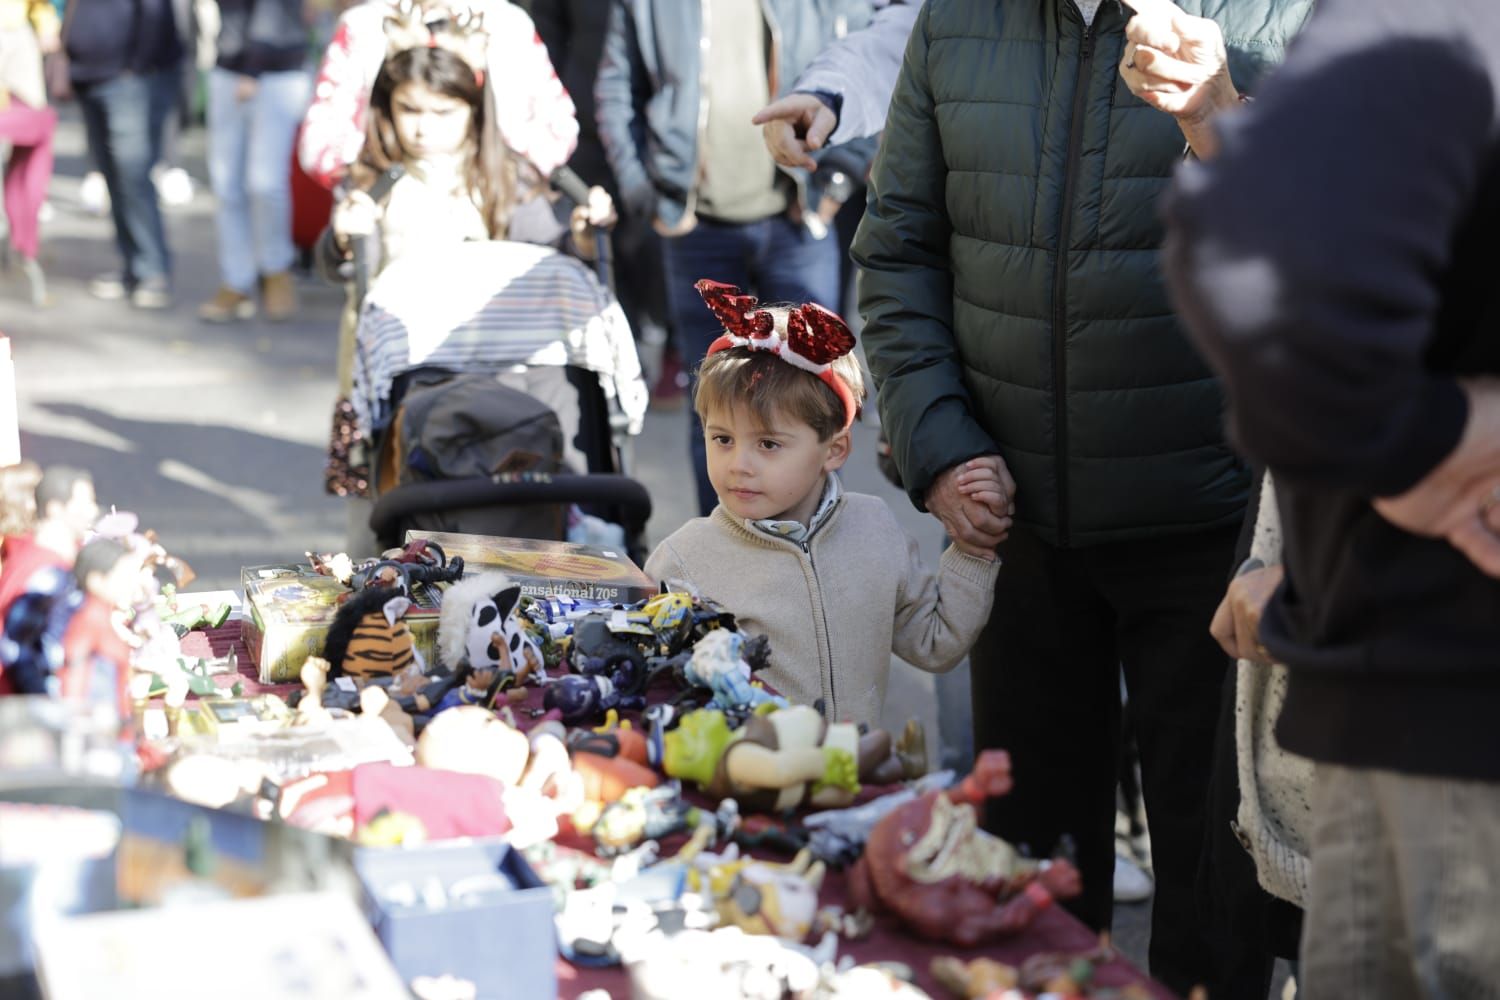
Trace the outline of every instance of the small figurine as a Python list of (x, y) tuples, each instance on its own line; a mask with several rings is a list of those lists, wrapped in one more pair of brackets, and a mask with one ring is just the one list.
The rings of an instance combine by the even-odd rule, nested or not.
[(74, 576), (85, 597), (62, 635), (61, 695), (68, 700), (113, 706), (123, 727), (132, 719), (132, 702), (129, 692), (131, 652), (116, 618), (133, 604), (141, 584), (141, 563), (132, 553), (114, 541), (100, 538), (85, 545), (74, 563)]
[(370, 685), (359, 691), (359, 701), (362, 718), (370, 720), (380, 720), (386, 724), (403, 744), (409, 747), (414, 747), (416, 743), (414, 719), (392, 700), (384, 689), (377, 685)]
[[(684, 671), (684, 677), (689, 683), (709, 689), (714, 694), (706, 707), (728, 709), (769, 703), (787, 708), (787, 699), (768, 693), (764, 688), (751, 684), (751, 666), (743, 654), (747, 641), (740, 633), (721, 629), (709, 632), (693, 646), (691, 658)], [(768, 646), (764, 637), (757, 638)]]
[(438, 631), (438, 653), (443, 665), (452, 670), (468, 669), (478, 675), (486, 688), (496, 672), (508, 673), (516, 685), (525, 683), (532, 675), (543, 672), (542, 653), (515, 612), (521, 595), (521, 588), (502, 572), (489, 572), (455, 583), (444, 591)]
[(723, 712), (705, 708), (684, 714), (675, 729), (654, 731), (653, 757), (668, 775), (693, 780), (714, 798), (734, 797), (746, 811), (779, 812), (807, 803), (823, 807), (846, 806), (853, 801), (862, 780), (879, 785), (921, 776), (926, 771), (925, 734), (913, 719), (894, 748), (889, 734), (879, 729), (862, 735), (854, 724), (829, 724), (816, 709), (806, 706), (776, 707), (765, 705), (739, 729), (731, 730)]
[(712, 823), (718, 838), (727, 837), (738, 821), (737, 807), (733, 799), (725, 801), (716, 813), (708, 813), (688, 803), (683, 797), (680, 783), (674, 781), (654, 787), (631, 788), (615, 801), (605, 806), (590, 831), (602, 857), (609, 857), (632, 849), (646, 840), (656, 840), (696, 828), (703, 823)]
[(331, 679), (347, 674), (361, 681), (418, 677), (425, 673), (425, 666), (404, 620), (412, 602), (404, 587), (369, 586), (355, 594), (339, 607), (325, 641), (323, 657), (330, 664), (329, 675)]
[(723, 923), (739, 927), (749, 933), (771, 935), (795, 942), (805, 939), (818, 913), (818, 893), (825, 875), (825, 867), (804, 851), (788, 864), (777, 864), (740, 856), (737, 846), (731, 845), (721, 854), (710, 854), (703, 849), (716, 838), (717, 831), (706, 823), (698, 828), (675, 859), (689, 863), (689, 885), (712, 898)]
[(574, 623), (568, 658), (572, 670), (579, 674), (605, 677), (624, 695), (639, 695), (645, 688), (648, 679), (647, 666), (648, 645), (654, 645), (654, 636), (644, 636), (616, 631), (612, 625), (610, 617), (604, 614), (590, 614)]
[(43, 473), (35, 462), (25, 460), (17, 464), (0, 468), (0, 538), (12, 536), (30, 534), (34, 529), (37, 511), (34, 493)]
[(55, 465), (46, 470), (37, 482), (34, 493), (36, 521), (31, 535), (6, 536), (0, 564), (0, 623), (8, 614), (12, 603), (23, 593), (36, 588), (38, 575), (48, 570), (66, 572), (72, 565), (85, 538), (100, 515), (92, 480), (86, 471)]
[(644, 699), (638, 696), (627, 696), (619, 693), (607, 677), (595, 675), (567, 675), (550, 681), (546, 686), (543, 698), (544, 711), (556, 711), (565, 725), (576, 726), (598, 721), (611, 709), (638, 709), (644, 706)]
[(980, 958), (967, 962), (955, 957), (940, 957), (933, 960), (929, 968), (935, 980), (962, 1000), (982, 1000), (1001, 990), (1018, 990), (1028, 995), (1041, 994), (1067, 1000), (1147, 1000), (1153, 995), (1143, 984), (1134, 983), (1118, 988), (1095, 986), (1098, 967), (1116, 959), (1116, 951), (1104, 941), (1099, 948), (1083, 953), (1041, 953), (1030, 956), (1016, 967), (986, 958)]
[(1022, 930), (1056, 899), (1075, 897), (1080, 891), (1078, 872), (1068, 860), (1034, 861), (1022, 857), (1010, 844), (978, 829), (975, 809), (989, 797), (1006, 794), (1012, 786), (1009, 759), (1003, 751), (987, 750), (980, 755), (971, 774), (952, 790), (930, 792), (900, 807), (878, 822), (871, 832), (863, 855), (851, 870), (849, 885), (851, 902), (872, 912), (891, 911), (919, 937), (967, 947)]
[(297, 712), (293, 724), (300, 726), (325, 726), (332, 721), (332, 715), (323, 704), (324, 691), (327, 685), (329, 663), (321, 657), (308, 657), (300, 670), (300, 678), (305, 688), (305, 693), (297, 704)]

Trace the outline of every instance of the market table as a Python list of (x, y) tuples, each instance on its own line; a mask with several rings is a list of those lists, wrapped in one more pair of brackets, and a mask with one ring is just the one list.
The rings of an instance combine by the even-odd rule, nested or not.
[[(850, 955), (860, 962), (900, 962), (912, 969), (916, 983), (937, 999), (949, 994), (930, 977), (929, 966), (933, 958), (952, 955), (966, 960), (982, 956), (1015, 965), (1035, 954), (1050, 952), (1084, 953), (1098, 947), (1099, 937), (1061, 907), (1052, 907), (1042, 913), (1035, 923), (1022, 934), (975, 949), (963, 949), (920, 941), (908, 935), (889, 917), (878, 918), (874, 931), (862, 940), (840, 942), (840, 955)], [(185, 654), (222, 657), (233, 651), (238, 657), (239, 675), (221, 675), (218, 682), (225, 689), (240, 681), (245, 697), (267, 692), (285, 696), (301, 685), (269, 685), (259, 682), (255, 665), (244, 646), (239, 620), (231, 620), (220, 628), (191, 633), (184, 641)], [(559, 957), (556, 970), (560, 997), (573, 998), (591, 989), (604, 989), (617, 1000), (631, 996), (628, 974), (621, 968), (581, 968)], [(1163, 1000), (1170, 1000), (1175, 995), (1123, 958), (1118, 956), (1096, 970), (1096, 984), (1115, 988), (1138, 983)], [(829, 871), (819, 896), (824, 905), (847, 906), (847, 880), (845, 872)], [(532, 719), (526, 710), (540, 705), (540, 693), (536, 690), (515, 712), (518, 724), (525, 728)], [(663, 841), (663, 856), (670, 856), (686, 838), (678, 837)], [(775, 859), (773, 854), (758, 849), (750, 853)], [(880, 791), (872, 788), (862, 799), (873, 797)]]

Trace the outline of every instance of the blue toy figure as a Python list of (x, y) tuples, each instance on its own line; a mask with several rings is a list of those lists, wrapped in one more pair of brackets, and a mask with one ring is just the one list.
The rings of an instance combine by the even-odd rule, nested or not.
[(750, 683), (751, 668), (742, 655), (745, 639), (740, 633), (717, 628), (703, 636), (694, 646), (692, 656), (684, 671), (684, 677), (691, 683), (710, 689), (714, 694), (707, 707), (729, 710), (769, 703), (782, 707), (788, 707), (787, 699), (768, 693), (765, 688)]

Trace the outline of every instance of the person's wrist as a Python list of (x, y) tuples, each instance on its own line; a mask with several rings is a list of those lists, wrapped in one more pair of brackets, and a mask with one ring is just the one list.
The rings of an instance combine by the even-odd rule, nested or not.
[(1206, 84), (1204, 101), (1192, 110), (1179, 115), (1178, 119), (1184, 129), (1204, 127), (1216, 116), (1238, 105), (1244, 99), (1235, 86), (1226, 67), (1218, 73)]

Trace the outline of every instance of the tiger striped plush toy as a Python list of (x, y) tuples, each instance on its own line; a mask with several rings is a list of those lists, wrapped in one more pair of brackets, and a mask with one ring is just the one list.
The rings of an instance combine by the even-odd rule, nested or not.
[(379, 679), (425, 674), (426, 666), (414, 643), (404, 616), (413, 603), (402, 588), (373, 585), (359, 591), (340, 607), (326, 639), (323, 657), (330, 663), (329, 678), (347, 674), (361, 682)]

